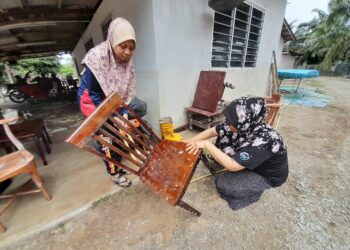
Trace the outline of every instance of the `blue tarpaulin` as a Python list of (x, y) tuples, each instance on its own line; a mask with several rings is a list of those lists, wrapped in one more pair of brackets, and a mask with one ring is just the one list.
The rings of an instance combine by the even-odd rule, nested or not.
[(295, 69), (284, 69), (282, 70), (278, 70), (278, 77), (281, 79), (300, 79), (307, 78), (318, 77), (320, 74), (318, 70), (313, 70)]
[(319, 89), (315, 88), (308, 87), (300, 88), (298, 92), (293, 92), (292, 90), (292, 86), (282, 86), (280, 89), (281, 93), (283, 93), (283, 102), (287, 104), (294, 104), (306, 106), (311, 107), (321, 107), (319, 108), (325, 107), (329, 104), (328, 103), (335, 99), (334, 98), (334, 97), (327, 95), (321, 93)]

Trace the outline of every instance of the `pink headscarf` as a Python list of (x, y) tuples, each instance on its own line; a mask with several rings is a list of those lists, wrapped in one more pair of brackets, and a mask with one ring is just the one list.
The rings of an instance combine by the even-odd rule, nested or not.
[(108, 30), (107, 40), (93, 48), (87, 53), (82, 62), (84, 64), (91, 70), (99, 83), (105, 95), (107, 96), (115, 91), (119, 94), (125, 103), (129, 104), (135, 96), (136, 89), (136, 79), (134, 65), (132, 59), (127, 63), (122, 64), (117, 62), (115, 60), (112, 48), (121, 43), (128, 40), (134, 40), (136, 45), (135, 31), (129, 22), (123, 18), (116, 18), (111, 23)]

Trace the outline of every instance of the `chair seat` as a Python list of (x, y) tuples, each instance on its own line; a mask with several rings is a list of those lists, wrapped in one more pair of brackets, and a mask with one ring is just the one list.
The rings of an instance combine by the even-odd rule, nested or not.
[(218, 109), (214, 112), (212, 112), (201, 109), (194, 107), (186, 107), (185, 109), (189, 112), (190, 112), (202, 115), (208, 117), (216, 116), (217, 115), (221, 114), (223, 109)]
[(141, 181), (148, 185), (155, 193), (163, 198), (173, 205), (176, 205), (183, 195), (190, 181), (199, 160), (200, 151), (196, 154), (189, 154), (185, 149), (187, 145), (183, 142), (168, 141), (164, 140), (155, 146), (154, 150), (150, 158), (146, 163), (145, 167), (140, 175)]
[[(44, 124), (43, 120), (41, 119), (35, 119), (31, 120), (26, 120), (26, 121), (11, 125), (10, 128), (11, 130), (18, 139), (28, 139), (41, 134)], [(7, 142), (8, 140), (7, 136), (3, 133), (0, 136), (0, 142)]]
[(17, 151), (1, 157), (0, 160), (0, 182), (5, 180), (15, 175), (18, 171), (27, 166), (28, 166), (30, 162), (34, 160), (34, 159), (33, 155), (26, 150), (20, 150), (22, 151)]

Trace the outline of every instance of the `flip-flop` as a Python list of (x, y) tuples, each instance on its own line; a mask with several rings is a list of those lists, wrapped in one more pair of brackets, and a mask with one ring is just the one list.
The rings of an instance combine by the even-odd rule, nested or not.
[(126, 177), (120, 174), (119, 173), (116, 177), (116, 180), (115, 178), (114, 183), (122, 187), (129, 187), (131, 185), (131, 181)]

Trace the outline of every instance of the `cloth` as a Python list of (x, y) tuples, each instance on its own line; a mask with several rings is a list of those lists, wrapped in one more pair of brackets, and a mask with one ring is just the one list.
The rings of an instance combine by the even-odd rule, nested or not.
[(132, 59), (126, 63), (118, 63), (115, 59), (113, 49), (116, 45), (128, 40), (134, 40), (136, 44), (136, 39), (134, 30), (129, 22), (122, 18), (116, 18), (111, 23), (108, 30), (107, 40), (98, 45), (90, 50), (83, 59), (82, 63), (89, 68), (97, 80), (102, 89), (105, 96), (107, 96), (115, 91), (120, 95), (123, 101), (128, 105), (135, 96), (136, 80), (134, 65)]
[(259, 200), (262, 193), (267, 189), (272, 186), (267, 182), (265, 178), (254, 172), (249, 170), (243, 170), (238, 172), (225, 172), (216, 176), (215, 182), (218, 192), (223, 199), (225, 199), (233, 210), (237, 210), (245, 207)]
[[(288, 176), (288, 166), (287, 149), (282, 137), (270, 126), (265, 123), (266, 110), (264, 98), (255, 97), (243, 97), (235, 100), (227, 106), (223, 112), (227, 121), (216, 126), (216, 131), (218, 135), (215, 145), (223, 152), (231, 157), (240, 164), (246, 168), (251, 170), (261, 175), (269, 181), (272, 186), (278, 186), (285, 182)], [(237, 130), (234, 134), (228, 125), (234, 126)]]

